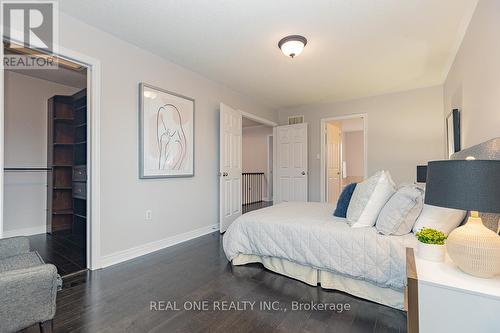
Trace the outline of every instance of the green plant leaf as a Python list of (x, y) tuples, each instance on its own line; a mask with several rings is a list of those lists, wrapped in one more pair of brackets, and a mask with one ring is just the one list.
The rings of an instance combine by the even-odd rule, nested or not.
[(440, 231), (433, 229), (424, 227), (418, 232), (416, 234), (417, 239), (421, 242), (427, 244), (429, 244), (444, 245), (444, 241), (445, 241), (447, 237)]

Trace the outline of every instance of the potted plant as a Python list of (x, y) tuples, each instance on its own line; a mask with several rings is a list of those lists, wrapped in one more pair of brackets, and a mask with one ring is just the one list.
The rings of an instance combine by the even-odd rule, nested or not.
[(444, 245), (446, 237), (442, 232), (434, 229), (428, 228), (422, 228), (419, 232), (415, 233), (418, 240), (418, 245), (417, 249), (419, 257), (427, 260), (436, 261), (443, 261), (445, 256), (445, 249)]

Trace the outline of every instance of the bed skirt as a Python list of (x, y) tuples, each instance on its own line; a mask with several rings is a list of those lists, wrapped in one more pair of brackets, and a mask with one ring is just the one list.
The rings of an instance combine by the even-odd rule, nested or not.
[(244, 265), (250, 263), (262, 263), (265, 268), (282, 275), (296, 279), (312, 286), (320, 285), (323, 289), (332, 289), (342, 291), (358, 297), (391, 307), (402, 310), (404, 309), (404, 295), (402, 291), (401, 292), (388, 288), (379, 287), (365, 281), (350, 278), (337, 274), (305, 266), (291, 262), (287, 260), (273, 257), (263, 257), (255, 255), (240, 254), (231, 260), (233, 265)]

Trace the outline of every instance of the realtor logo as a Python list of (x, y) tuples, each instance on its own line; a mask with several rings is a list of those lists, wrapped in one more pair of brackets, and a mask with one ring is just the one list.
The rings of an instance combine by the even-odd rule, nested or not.
[(57, 20), (57, 2), (53, 1), (1, 1), (2, 15), (2, 35), (6, 44), (3, 64), (5, 68), (26, 69), (37, 68), (57, 68), (57, 62), (52, 55), (56, 52), (55, 48), (57, 44), (58, 31)]

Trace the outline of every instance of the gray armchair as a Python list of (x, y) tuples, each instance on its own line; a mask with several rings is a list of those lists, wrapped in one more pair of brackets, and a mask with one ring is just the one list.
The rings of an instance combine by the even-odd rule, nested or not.
[(56, 306), (56, 297), (57, 291), (61, 284), (61, 280), (54, 265), (45, 263), (37, 252), (30, 252), (29, 241), (26, 237), (14, 237), (0, 240), (0, 332), (15, 332), (38, 323), (42, 332), (52, 332), (52, 320), (55, 314)]

